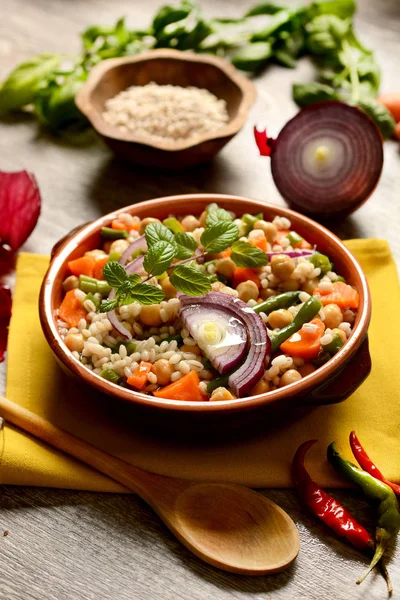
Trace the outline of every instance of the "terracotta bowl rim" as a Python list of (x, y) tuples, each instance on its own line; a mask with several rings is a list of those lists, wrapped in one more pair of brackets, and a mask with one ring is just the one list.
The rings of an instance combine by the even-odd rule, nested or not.
[[(333, 376), (357, 350), (366, 336), (371, 314), (371, 301), (368, 283), (359, 263), (338, 237), (323, 226), (307, 217), (288, 208), (245, 197), (225, 194), (198, 193), (169, 196), (149, 200), (123, 207), (84, 225), (69, 236), (57, 246), (43, 281), (39, 298), (39, 315), (45, 338), (58, 359), (73, 373), (90, 385), (104, 393), (133, 403), (152, 408), (161, 408), (178, 412), (211, 413), (225, 411), (238, 412), (278, 402), (288, 397), (306, 393)], [(137, 212), (138, 206), (146, 216), (156, 215), (161, 204), (172, 204), (171, 212), (188, 206), (188, 202), (197, 200), (205, 206), (210, 202), (227, 203), (240, 215), (240, 204), (244, 202), (253, 206), (255, 211), (269, 210), (279, 216), (294, 217), (308, 227), (318, 231), (318, 234), (328, 239), (349, 261), (362, 300), (355, 326), (351, 336), (339, 352), (329, 361), (312, 373), (299, 381), (276, 390), (243, 399), (219, 402), (176, 401), (156, 398), (113, 384), (87, 369), (76, 359), (65, 345), (57, 329), (55, 316), (52, 312), (53, 283), (58, 272), (63, 266), (70, 253), (84, 240), (124, 212)]]
[[(113, 58), (102, 61), (93, 67), (88, 78), (75, 97), (75, 101), (79, 109), (87, 118), (98, 133), (108, 138), (129, 143), (134, 143), (164, 151), (175, 152), (189, 149), (208, 141), (234, 136), (242, 127), (246, 120), (248, 111), (255, 100), (257, 94), (255, 86), (250, 80), (240, 73), (230, 64), (221, 58), (209, 55), (199, 55), (192, 52), (167, 49), (154, 49), (131, 57)], [(236, 116), (226, 125), (215, 132), (194, 136), (186, 141), (180, 142), (169, 141), (164, 143), (120, 131), (115, 127), (105, 122), (99, 113), (93, 106), (91, 98), (101, 80), (110, 71), (121, 64), (134, 64), (156, 60), (158, 59), (172, 59), (178, 61), (213, 65), (230, 79), (240, 90), (242, 97)]]

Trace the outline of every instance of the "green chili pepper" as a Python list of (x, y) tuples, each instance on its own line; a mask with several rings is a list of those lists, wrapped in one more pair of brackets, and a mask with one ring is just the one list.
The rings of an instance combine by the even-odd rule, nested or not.
[(128, 232), (125, 230), (118, 230), (106, 227), (102, 227), (101, 230), (101, 237), (108, 240), (126, 239), (128, 236)]
[(343, 340), (342, 339), (338, 333), (334, 333), (332, 340), (330, 343), (323, 346), (323, 349), (332, 356), (337, 353), (344, 344)]
[(377, 502), (378, 518), (375, 534), (375, 538), (376, 546), (374, 555), (367, 571), (357, 582), (358, 584), (362, 582), (381, 559), (390, 541), (395, 538), (400, 529), (400, 515), (396, 496), (391, 488), (365, 471), (341, 457), (334, 442), (329, 445), (327, 452), (327, 458), (337, 472), (353, 483), (359, 486), (367, 497)]
[(184, 230), (181, 224), (177, 219), (173, 217), (170, 217), (163, 220), (163, 224), (175, 234), (183, 232)]
[(227, 387), (230, 374), (226, 374), (217, 377), (210, 381), (208, 383), (206, 388), (207, 392), (211, 394), (213, 391), (219, 387)]
[(303, 240), (303, 239), (297, 232), (293, 231), (286, 236), (290, 243), (292, 247), (294, 247), (298, 244), (300, 244)]
[(100, 306), (100, 301), (92, 294), (94, 293), (89, 292), (86, 296), (84, 300), (84, 301), (88, 300), (92, 301), (95, 306), (95, 310), (97, 311)]
[(116, 372), (111, 369), (105, 369), (101, 371), (99, 375), (103, 378), (111, 382), (116, 383), (119, 381), (120, 377)]
[(257, 313), (263, 312), (267, 315), (274, 311), (282, 308), (286, 308), (295, 304), (298, 300), (301, 291), (290, 291), (269, 298), (265, 301), (260, 303), (253, 307), (253, 310)]
[(322, 309), (322, 304), (316, 296), (311, 296), (303, 305), (291, 323), (279, 331), (271, 340), (272, 348), (272, 352), (276, 351), (284, 341), (288, 339), (291, 335), (298, 331), (304, 324), (311, 321), (318, 313)]
[(332, 270), (333, 266), (328, 257), (318, 252), (315, 253), (309, 257), (309, 261), (313, 264), (315, 268), (320, 268), (321, 270), (321, 276), (325, 275), (327, 272)]

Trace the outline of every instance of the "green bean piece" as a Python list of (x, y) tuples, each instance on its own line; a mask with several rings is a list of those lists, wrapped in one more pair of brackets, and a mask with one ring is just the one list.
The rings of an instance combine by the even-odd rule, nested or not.
[(92, 301), (95, 306), (95, 307), (96, 312), (98, 310), (100, 306), (100, 301), (92, 294), (94, 293), (88, 292), (86, 296), (84, 300), (84, 301), (88, 300)]
[(173, 217), (170, 217), (163, 220), (163, 224), (175, 234), (183, 232), (184, 230), (181, 224), (177, 219)]
[(315, 268), (320, 268), (321, 270), (321, 277), (325, 275), (327, 272), (332, 270), (333, 266), (328, 257), (318, 252), (315, 253), (309, 257), (309, 261), (313, 264)]
[(87, 294), (90, 293), (94, 294), (98, 291), (97, 288), (97, 280), (93, 278), (84, 275), (80, 275), (79, 278), (79, 289), (80, 289)]
[(109, 254), (108, 261), (108, 262), (115, 261), (117, 261), (118, 262), (121, 257), (121, 253), (117, 252), (112, 252)]
[(346, 283), (346, 282), (345, 278), (341, 276), (337, 276), (332, 282), (333, 283), (337, 282), (341, 282)]
[(208, 383), (206, 388), (207, 392), (211, 394), (213, 391), (219, 387), (227, 387), (230, 374), (226, 374), (217, 377), (210, 381)]
[(293, 231), (286, 236), (290, 243), (292, 247), (294, 247), (298, 244), (300, 244), (303, 240), (303, 239), (297, 232)]
[(176, 341), (178, 342), (178, 346), (182, 344), (183, 343), (183, 339), (181, 335), (179, 334), (173, 334), (175, 335), (171, 335), (166, 338), (165, 341), (171, 342), (172, 341)]
[(101, 237), (104, 239), (110, 240), (125, 239), (128, 237), (128, 231), (124, 230), (118, 230), (107, 227), (102, 227), (101, 230)]
[(324, 351), (320, 351), (320, 352), (316, 358), (311, 361), (314, 366), (319, 367), (321, 366), (330, 360), (331, 356), (332, 355), (323, 350)]
[(394, 540), (400, 530), (400, 515), (396, 497), (392, 489), (384, 483), (361, 469), (357, 466), (341, 457), (334, 442), (329, 445), (327, 452), (327, 456), (328, 460), (338, 473), (351, 482), (359, 486), (367, 497), (377, 503), (378, 519), (375, 532), (375, 543), (376, 541), (375, 553), (367, 571), (356, 583), (360, 584), (381, 559), (389, 543)]
[(277, 351), (281, 344), (293, 334), (297, 332), (304, 324), (311, 321), (318, 313), (322, 309), (322, 304), (316, 296), (311, 296), (303, 305), (292, 322), (281, 330), (271, 338), (272, 352)]
[(248, 213), (245, 213), (242, 217), (242, 221), (244, 224), (244, 235), (247, 235), (254, 227), (255, 223), (259, 220), (263, 219), (263, 214), (261, 213), (255, 214), (257, 215), (252, 215)]
[(133, 354), (136, 350), (136, 343), (132, 342), (133, 341), (129, 341), (124, 344), (126, 348), (127, 352), (128, 356), (129, 355)]
[(97, 280), (97, 292), (104, 296), (108, 295), (111, 291), (111, 287), (106, 281), (102, 280)]
[(332, 356), (337, 353), (344, 344), (343, 340), (342, 339), (338, 333), (335, 333), (331, 342), (330, 343), (323, 346), (324, 350), (330, 354)]
[(258, 313), (263, 312), (267, 315), (273, 311), (283, 308), (288, 308), (286, 307), (293, 306), (298, 300), (301, 291), (290, 291), (269, 298), (265, 301), (260, 303), (253, 307), (253, 310)]
[(116, 372), (111, 369), (105, 369), (100, 372), (100, 377), (101, 377), (111, 382), (116, 383), (119, 381), (120, 377)]

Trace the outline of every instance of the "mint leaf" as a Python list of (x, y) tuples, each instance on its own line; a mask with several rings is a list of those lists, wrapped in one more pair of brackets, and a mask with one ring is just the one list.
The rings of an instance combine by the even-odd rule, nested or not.
[(203, 295), (211, 290), (211, 284), (208, 278), (198, 270), (187, 265), (179, 265), (174, 270), (170, 278), (171, 284), (179, 291), (192, 296)]
[(194, 237), (186, 233), (182, 232), (175, 235), (175, 239), (176, 243), (184, 247), (193, 251), (193, 252), (197, 249), (198, 245), (197, 242)]
[(164, 224), (154, 222), (148, 225), (145, 230), (145, 236), (147, 244), (149, 248), (155, 244), (160, 241), (165, 241), (174, 244), (174, 235)]
[(233, 222), (223, 221), (220, 223), (206, 228), (201, 236), (200, 240), (206, 252), (214, 254), (222, 251), (232, 245), (232, 243), (236, 241), (239, 235), (239, 229)]
[(142, 281), (141, 277), (140, 276), (136, 274), (133, 274), (128, 276), (128, 279), (132, 286), (135, 285), (136, 285)]
[(135, 301), (143, 305), (147, 305), (158, 304), (163, 300), (165, 296), (162, 290), (154, 286), (142, 283), (141, 283), (133, 287), (131, 291), (131, 302)]
[(178, 245), (177, 248), (177, 252), (176, 257), (181, 260), (187, 259), (191, 257), (193, 254), (193, 252), (187, 248), (183, 247), (185, 246)]
[(265, 252), (245, 241), (236, 241), (232, 246), (231, 260), (239, 267), (248, 267), (252, 268), (266, 265), (268, 262), (268, 257)]
[(214, 225), (218, 224), (223, 221), (233, 222), (233, 219), (229, 212), (219, 207), (215, 204), (212, 204), (207, 211), (206, 222), (206, 227), (211, 227)]
[(123, 284), (128, 278), (128, 276), (123, 266), (116, 261), (110, 261), (103, 267), (103, 274), (105, 279), (110, 286), (117, 288)]
[(132, 302), (131, 297), (131, 292), (133, 288), (133, 285), (127, 278), (124, 282), (117, 287), (115, 287), (115, 293), (118, 300), (120, 304), (129, 304)]
[(111, 311), (115, 309), (118, 305), (118, 300), (114, 299), (115, 300), (107, 300), (102, 302), (99, 309), (100, 313), (103, 313)]
[(177, 253), (176, 245), (172, 245), (169, 241), (159, 241), (150, 247), (144, 258), (143, 265), (147, 273), (154, 275), (160, 275), (168, 269)]

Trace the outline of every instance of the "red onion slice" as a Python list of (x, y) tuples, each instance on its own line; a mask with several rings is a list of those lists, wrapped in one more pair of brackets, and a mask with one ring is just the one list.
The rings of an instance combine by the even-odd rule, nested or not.
[(34, 228), (39, 217), (41, 205), (41, 199), (39, 190), (34, 175), (26, 171), (14, 172), (0, 172), (0, 244), (7, 244), (11, 249), (15, 251), (19, 249), (27, 239)]
[(383, 165), (383, 153), (382, 138), (374, 122), (364, 113), (358, 109), (340, 102), (321, 102), (310, 105), (302, 110), (286, 124), (272, 145), (271, 158), (272, 175), (277, 188), (288, 203), (302, 212), (323, 218), (332, 215), (347, 214), (366, 201), (378, 183)]
[[(107, 316), (114, 328), (120, 335), (126, 339), (132, 339), (132, 334), (123, 326), (121, 322), (118, 318), (115, 310), (107, 312)], [(143, 270), (143, 265), (144, 255), (134, 260), (125, 267), (124, 268), (128, 274), (132, 274), (137, 273)], [(113, 288), (108, 296), (108, 300), (111, 300), (115, 299), (115, 292)]]
[(264, 324), (260, 316), (242, 301), (232, 296), (218, 292), (210, 292), (204, 295), (196, 297), (179, 294), (179, 299), (181, 303), (181, 310), (190, 305), (196, 304), (205, 309), (211, 309), (215, 308), (222, 310), (228, 314), (237, 318), (244, 323), (247, 331), (249, 346), (247, 355), (245, 361), (235, 372), (231, 374), (228, 381), (229, 385), (237, 397), (242, 397), (247, 395), (255, 384), (259, 381), (263, 374), (265, 364), (269, 359), (271, 352), (271, 343)]
[(280, 252), (266, 252), (267, 255), (270, 260), (274, 255), (280, 255), (284, 254), (292, 258), (306, 257), (311, 256), (316, 252), (313, 250), (300, 250), (284, 251), (284, 250)]
[(128, 247), (123, 253), (119, 261), (120, 264), (124, 266), (132, 255), (135, 252), (139, 250), (146, 252), (148, 248), (146, 243), (145, 236), (142, 236), (136, 240), (131, 244)]
[(227, 373), (237, 367), (242, 360), (246, 350), (247, 342), (247, 330), (242, 320), (223, 309), (214, 307), (205, 308), (199, 303), (194, 302), (181, 308), (180, 315), (186, 327), (193, 338), (209, 359), (216, 370), (221, 374)]

